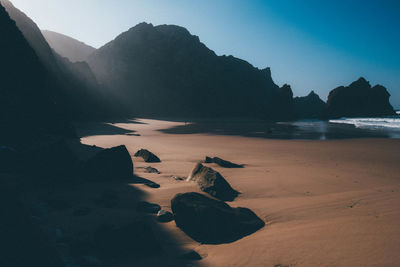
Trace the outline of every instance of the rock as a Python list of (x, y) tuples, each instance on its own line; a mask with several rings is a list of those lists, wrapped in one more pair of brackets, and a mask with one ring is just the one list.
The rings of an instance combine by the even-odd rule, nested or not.
[(166, 210), (160, 210), (159, 212), (158, 210), (157, 216), (157, 220), (160, 222), (169, 222), (173, 220), (174, 218), (172, 213)]
[(390, 95), (384, 86), (378, 85), (371, 87), (370, 83), (363, 78), (360, 78), (348, 86), (347, 87), (341, 86), (331, 91), (329, 94), (324, 115), (324, 117), (328, 119), (332, 118), (349, 117), (366, 117), (389, 116), (396, 115), (394, 110), (389, 101)]
[(154, 203), (150, 203), (145, 201), (142, 201), (138, 202), (136, 207), (136, 211), (141, 212), (148, 213), (157, 214), (161, 209), (160, 205)]
[(213, 157), (213, 158), (206, 156), (205, 163), (215, 163), (222, 167), (227, 168), (243, 168), (243, 165), (236, 164), (229, 161), (224, 160), (218, 157)]
[(326, 103), (320, 99), (320, 97), (313, 91), (311, 91), (307, 96), (301, 97), (295, 97), (294, 100), (295, 113), (297, 118), (300, 119), (317, 119), (322, 117), (325, 107)]
[(192, 193), (177, 194), (171, 201), (171, 206), (176, 225), (192, 238), (201, 243), (216, 244), (221, 243), (232, 242), (252, 233), (262, 228), (265, 224), (257, 215), (247, 208), (233, 208), (222, 201), (210, 198), (202, 194), (191, 192)]
[(154, 163), (161, 162), (161, 161), (156, 155), (149, 151), (145, 149), (140, 149), (133, 155), (136, 157), (141, 157), (143, 158), (145, 162), (152, 162)]
[(172, 178), (178, 181), (182, 181), (186, 179), (181, 177), (175, 176), (171, 176)]
[(124, 145), (113, 147), (114, 148), (105, 149), (99, 152), (93, 157), (88, 160), (84, 165), (84, 172), (87, 179), (94, 181), (99, 181), (108, 180), (129, 178), (133, 176), (133, 165), (132, 160), (128, 151)]
[(159, 255), (161, 248), (150, 226), (143, 221), (136, 221), (123, 227), (103, 226), (94, 233), (94, 242), (97, 248), (98, 252), (107, 257), (141, 257)]
[(192, 171), (188, 178), (188, 181), (196, 181), (198, 184), (201, 190), (211, 195), (212, 196), (225, 201), (232, 201), (236, 198), (239, 193), (230, 186), (230, 185), (220, 173), (216, 171), (211, 168), (204, 166), (199, 162)]
[(160, 173), (157, 169), (150, 166), (146, 166), (148, 167), (139, 167), (137, 168), (142, 168), (146, 170), (143, 172), (148, 173), (155, 173), (160, 174)]
[(193, 251), (190, 251), (181, 255), (179, 258), (181, 259), (188, 260), (201, 260), (202, 258), (196, 251), (192, 250)]

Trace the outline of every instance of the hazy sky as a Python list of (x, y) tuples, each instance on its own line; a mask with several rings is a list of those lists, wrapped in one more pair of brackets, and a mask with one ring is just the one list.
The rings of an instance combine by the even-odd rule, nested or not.
[(193, 34), (199, 36), (202, 42), (219, 55), (230, 54), (243, 59), (260, 68), (271, 67), (273, 79), (279, 85), (286, 83), (291, 85), (295, 95), (304, 95), (313, 89), (325, 100), (329, 91), (340, 85), (346, 85), (362, 75), (373, 84), (379, 83), (387, 87), (392, 95), (391, 102), (396, 108), (400, 108), (400, 0), (259, 0), (141, 0), (11, 0), (15, 5), (33, 19), (41, 29), (48, 29), (68, 35), (96, 47), (100, 47), (137, 23), (145, 21), (155, 24), (174, 24), (186, 27)]

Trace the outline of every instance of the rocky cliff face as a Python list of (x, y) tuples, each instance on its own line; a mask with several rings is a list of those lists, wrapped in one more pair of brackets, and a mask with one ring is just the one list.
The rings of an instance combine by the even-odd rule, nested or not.
[(356, 117), (369, 117), (395, 115), (395, 112), (389, 101), (390, 95), (384, 86), (378, 85), (371, 87), (370, 83), (363, 78), (361, 78), (347, 86), (341, 86), (331, 91), (329, 94), (324, 115), (325, 118)]
[(63, 57), (68, 58), (72, 62), (76, 62), (87, 61), (88, 56), (93, 53), (96, 49), (86, 44), (68, 36), (56, 32), (45, 30), (43, 30), (42, 33), (44, 37), (53, 50)]
[(64, 112), (65, 108), (65, 104), (63, 101), (64, 96), (60, 90), (57, 90), (57, 84), (53, 78), (40, 61), (35, 52), (30, 46), (16, 26), (15, 22), (11, 20), (4, 8), (0, 4), (0, 71), (1, 75), (0, 86), (0, 120), (2, 127), (1, 135), (3, 144), (16, 137), (21, 129), (28, 128), (31, 136), (36, 133), (52, 133), (62, 135), (73, 134), (69, 124), (69, 116)]
[(135, 114), (173, 116), (200, 116), (204, 117), (227, 116), (251, 116), (277, 120), (282, 119), (288, 119), (293, 117), (292, 93), (290, 87), (279, 88), (272, 80), (269, 68), (260, 70), (246, 62), (232, 56), (218, 56), (201, 42), (197, 36), (193, 36), (184, 28), (171, 25), (161, 25), (155, 27), (151, 24), (141, 23), (118, 37), (98, 50), (90, 56), (88, 62), (100, 82), (119, 95), (124, 104)]
[(302, 119), (317, 119), (322, 117), (324, 109), (325, 109), (325, 102), (321, 100), (319, 96), (313, 91), (311, 91), (307, 96), (301, 97), (295, 97), (294, 100), (295, 113), (297, 118)]
[(52, 50), (45, 39), (37, 25), (25, 14), (13, 6), (11, 2), (7, 0), (0, 0), (0, 2), (5, 8), (11, 19), (15, 21), (18, 28), (38, 56), (40, 63), (44, 66), (48, 73), (52, 75), (56, 85), (54, 90), (59, 90), (64, 95), (65, 109), (74, 120), (103, 117), (108, 113), (112, 113), (111, 108), (107, 108), (111, 105), (108, 100), (111, 98), (106, 96), (97, 88), (99, 87), (89, 66), (84, 63), (72, 63), (66, 58), (64, 58)]

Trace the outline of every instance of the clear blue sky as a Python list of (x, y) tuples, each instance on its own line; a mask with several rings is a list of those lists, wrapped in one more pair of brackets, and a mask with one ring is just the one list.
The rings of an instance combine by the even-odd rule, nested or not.
[(387, 87), (392, 96), (391, 101), (396, 108), (400, 108), (400, 0), (256, 0), (158, 0), (10, 0), (19, 8), (32, 18), (42, 28), (56, 31), (78, 39), (96, 47), (101, 46), (136, 24), (143, 21), (159, 24), (174, 24), (186, 27), (193, 34), (198, 35), (203, 43), (220, 55), (230, 54), (243, 59), (260, 68), (271, 67), (273, 79), (279, 85), (286, 83), (291, 85), (295, 95), (304, 95), (313, 89), (325, 100), (329, 91), (340, 85), (346, 85), (362, 75), (373, 84), (379, 83)]

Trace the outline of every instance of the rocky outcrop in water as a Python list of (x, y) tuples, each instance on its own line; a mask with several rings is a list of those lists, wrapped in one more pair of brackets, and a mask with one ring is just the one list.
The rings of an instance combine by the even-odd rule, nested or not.
[(313, 91), (311, 91), (307, 96), (301, 97), (295, 97), (294, 100), (294, 105), (296, 117), (299, 119), (318, 119), (322, 117), (326, 104), (325, 102), (321, 100), (319, 96)]
[(389, 101), (390, 95), (384, 86), (378, 85), (371, 87), (370, 83), (363, 78), (361, 78), (347, 86), (341, 86), (331, 91), (329, 94), (324, 115), (325, 118), (356, 117), (368, 117), (387, 116), (396, 115), (394, 110)]

